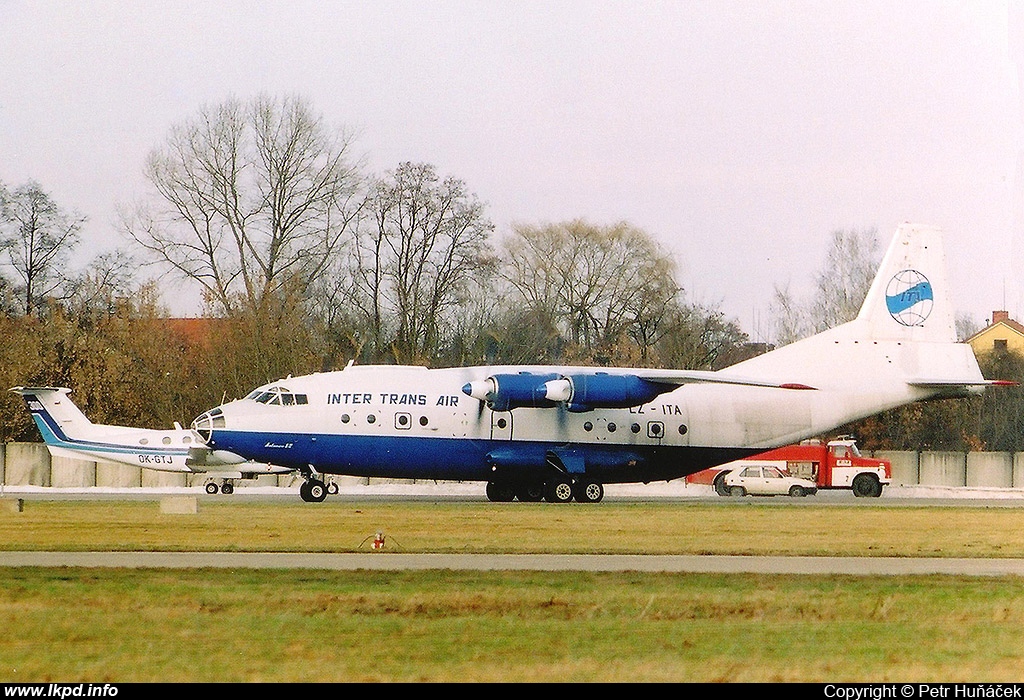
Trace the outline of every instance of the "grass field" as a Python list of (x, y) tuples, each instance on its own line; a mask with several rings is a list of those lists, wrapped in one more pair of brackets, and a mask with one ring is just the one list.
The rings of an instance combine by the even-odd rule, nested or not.
[[(1014, 577), (886, 577), (547, 572), (369, 572), (0, 568), (0, 679), (16, 682), (251, 681), (630, 681), (978, 682), (1019, 681), (1024, 674), (1024, 581)], [(1024, 556), (1019, 508), (780, 507), (753, 502), (712, 504), (602, 504), (598, 507), (536, 504), (330, 502), (313, 507), (303, 504), (203, 503), (197, 515), (162, 515), (156, 502), (29, 502), (22, 513), (0, 513), (0, 545), (3, 549), (311, 551), (359, 551), (365, 537), (383, 529), (391, 551), (839, 554), (855, 556)]]
[(334, 500), (319, 504), (287, 503), (203, 502), (197, 515), (162, 514), (156, 501), (28, 501), (23, 513), (0, 513), (0, 550), (155, 551), (254, 551), (333, 552), (370, 551), (367, 538), (384, 531), (387, 551), (494, 553), (573, 553), (898, 556), (983, 557), (1024, 557), (1024, 510), (1016, 508), (777, 505), (754, 501), (710, 503), (643, 503), (609, 502), (596, 505), (424, 501), (396, 502)]

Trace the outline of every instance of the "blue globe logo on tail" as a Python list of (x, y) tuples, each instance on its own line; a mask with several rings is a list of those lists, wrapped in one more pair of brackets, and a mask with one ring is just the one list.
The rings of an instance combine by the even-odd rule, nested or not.
[(928, 279), (919, 271), (911, 269), (905, 269), (893, 276), (886, 288), (886, 305), (891, 316), (900, 324), (906, 326), (922, 326), (934, 307), (934, 299), (932, 287)]

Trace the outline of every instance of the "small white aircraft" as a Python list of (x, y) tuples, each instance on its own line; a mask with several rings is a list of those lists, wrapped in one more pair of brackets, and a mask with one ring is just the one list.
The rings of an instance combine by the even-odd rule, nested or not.
[(202, 473), (210, 479), (205, 485), (206, 493), (233, 493), (233, 479), (252, 478), (259, 474), (291, 472), (289, 468), (252, 462), (229, 452), (208, 448), (192, 429), (185, 429), (175, 422), (174, 430), (153, 430), (92, 423), (69, 398), (70, 389), (59, 387), (13, 387), (11, 391), (23, 397), (51, 455), (139, 467), (158, 471), (188, 473)]
[(403, 366), (350, 366), (341, 371), (293, 377), (260, 387), (244, 398), (226, 403), (198, 417), (192, 426), (210, 449), (299, 471), (306, 480), (299, 493), (306, 502), (324, 499), (323, 474), (487, 482), (487, 496), (494, 501), (600, 501), (606, 484), (670, 480), (807, 438), (885, 410), (926, 399), (966, 396), (1006, 382), (984, 380), (970, 346), (956, 342), (940, 231), (930, 227), (906, 224), (898, 228), (856, 320), (719, 371), (701, 371), (545, 366), (478, 367), (437, 369)]

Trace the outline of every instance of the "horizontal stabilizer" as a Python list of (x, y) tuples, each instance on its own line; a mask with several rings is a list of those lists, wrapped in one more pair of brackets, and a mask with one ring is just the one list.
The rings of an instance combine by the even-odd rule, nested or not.
[(1018, 382), (1007, 380), (968, 380), (946, 379), (912, 379), (907, 382), (911, 386), (923, 388), (937, 388), (968, 387), (1006, 387), (1019, 386)]

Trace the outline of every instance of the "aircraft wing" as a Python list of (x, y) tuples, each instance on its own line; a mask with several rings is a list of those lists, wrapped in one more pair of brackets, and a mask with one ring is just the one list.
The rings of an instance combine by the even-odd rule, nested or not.
[(735, 375), (730, 373), (696, 370), (677, 370), (573, 368), (563, 368), (557, 372), (550, 368), (545, 372), (496, 373), (482, 380), (474, 380), (461, 388), (464, 393), (487, 404), (492, 410), (505, 411), (520, 407), (551, 408), (562, 405), (572, 412), (581, 412), (599, 408), (624, 408), (642, 405), (682, 385), (693, 383), (708, 383), (788, 389), (813, 389), (807, 385), (794, 383), (781, 383)]
[(813, 390), (814, 387), (799, 383), (779, 383), (756, 378), (744, 377), (718, 371), (696, 370), (658, 370), (636, 369), (629, 373), (649, 382), (679, 386), (692, 383), (712, 383), (798, 390)]

